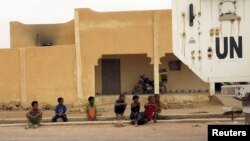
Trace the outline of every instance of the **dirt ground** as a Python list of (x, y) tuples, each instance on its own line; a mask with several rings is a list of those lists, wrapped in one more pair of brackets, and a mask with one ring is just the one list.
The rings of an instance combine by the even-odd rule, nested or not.
[[(193, 108), (172, 109), (163, 109), (161, 114), (165, 115), (182, 114), (190, 114), (209, 113), (223, 113), (222, 106), (214, 105), (203, 105), (201, 106), (197, 106)], [(24, 116), (27, 111), (0, 111), (0, 119), (17, 118), (25, 118), (25, 116)], [(106, 110), (104, 111), (99, 111), (98, 114), (100, 116), (114, 116), (113, 109), (113, 105), (106, 105)], [(68, 112), (68, 116), (71, 117), (82, 117), (87, 115), (83, 112)], [(43, 111), (43, 117), (51, 117), (54, 115), (54, 111), (52, 110), (48, 110), (50, 111)], [(130, 107), (128, 106), (126, 111), (125, 112), (125, 116), (129, 116), (130, 112)], [(141, 110), (143, 110), (142, 108)]]
[(137, 127), (130, 125), (125, 125), (125, 127), (116, 127), (113, 125), (87, 125), (53, 126), (43, 126), (39, 128), (35, 129), (24, 129), (24, 127), (0, 127), (0, 140), (3, 141), (84, 141), (82, 140), (91, 141), (171, 141), (203, 141), (207, 140), (207, 123), (194, 124), (192, 123), (149, 123), (149, 124)]
[(149, 123), (145, 125), (136, 127), (135, 126), (126, 124), (124, 127), (116, 127), (113, 125), (76, 125), (54, 126), (42, 126), (36, 129), (24, 129), (24, 127), (0, 127), (0, 141), (85, 141), (146, 141), (207, 141), (207, 126), (210, 124), (243, 124), (238, 122), (214, 122), (204, 123), (205, 122), (195, 123)]

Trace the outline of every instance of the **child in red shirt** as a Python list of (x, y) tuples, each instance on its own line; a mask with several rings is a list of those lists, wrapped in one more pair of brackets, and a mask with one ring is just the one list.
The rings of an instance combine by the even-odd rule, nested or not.
[(148, 121), (154, 120), (154, 122), (156, 122), (156, 118), (155, 114), (156, 108), (155, 100), (154, 96), (149, 96), (148, 99), (148, 103), (146, 103), (144, 107), (145, 109), (144, 113), (145, 115), (148, 119)]
[[(145, 111), (143, 112), (139, 112), (139, 108), (137, 111), (138, 111), (137, 114), (138, 112), (137, 116), (132, 118), (133, 120), (132, 124), (133, 123), (135, 122), (136, 127), (138, 125), (142, 125), (147, 123), (147, 122), (152, 120), (153, 118), (155, 123), (156, 121), (155, 114), (156, 108), (154, 96), (149, 96), (148, 99), (148, 103), (146, 103), (144, 107), (145, 109)], [(131, 112), (135, 111), (134, 110), (132, 106), (132, 103), (131, 105)], [(139, 98), (137, 95), (137, 99), (139, 100)]]
[(36, 128), (41, 125), (40, 124), (40, 123), (42, 119), (42, 113), (38, 108), (38, 103), (37, 101), (33, 101), (31, 104), (32, 108), (32, 110), (30, 110), (27, 114), (26, 112), (27, 121), (28, 119), (28, 124), (29, 126), (25, 128)]

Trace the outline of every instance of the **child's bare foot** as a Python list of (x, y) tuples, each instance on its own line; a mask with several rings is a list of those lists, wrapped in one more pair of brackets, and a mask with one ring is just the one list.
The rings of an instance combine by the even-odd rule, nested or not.
[(30, 129), (32, 127), (29, 125), (24, 128), (26, 129)]
[(125, 115), (124, 117), (122, 114), (121, 119), (125, 119)]
[(34, 123), (33, 128), (38, 128), (38, 126), (39, 125), (35, 124)]

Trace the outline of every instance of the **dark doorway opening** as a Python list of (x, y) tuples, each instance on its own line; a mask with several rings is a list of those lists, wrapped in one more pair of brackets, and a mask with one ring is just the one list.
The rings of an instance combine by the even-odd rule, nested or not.
[(102, 93), (104, 94), (111, 95), (116, 94), (120, 94), (121, 92), (121, 86), (120, 65), (120, 59), (102, 59)]
[(221, 91), (222, 83), (215, 83), (215, 91), (216, 93), (220, 93)]

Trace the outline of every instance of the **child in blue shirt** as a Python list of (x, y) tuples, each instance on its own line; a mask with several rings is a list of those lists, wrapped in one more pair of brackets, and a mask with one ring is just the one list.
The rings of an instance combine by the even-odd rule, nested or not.
[(67, 107), (62, 103), (64, 103), (64, 99), (61, 97), (58, 98), (58, 103), (59, 103), (55, 108), (55, 115), (52, 119), (52, 122), (57, 122), (57, 121), (58, 118), (62, 118), (64, 122), (67, 122), (68, 121), (66, 113), (67, 111)]

